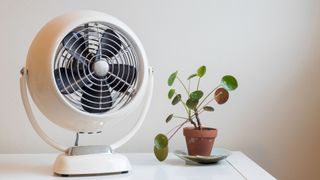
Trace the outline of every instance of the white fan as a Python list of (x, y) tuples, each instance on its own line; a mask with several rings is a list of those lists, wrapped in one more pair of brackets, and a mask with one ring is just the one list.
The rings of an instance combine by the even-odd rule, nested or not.
[[(92, 11), (78, 11), (57, 17), (44, 26), (34, 39), (28, 53), (26, 65), (21, 71), (20, 83), (22, 100), (29, 119), (34, 129), (45, 142), (64, 153), (55, 160), (54, 172), (59, 175), (83, 175), (127, 172), (131, 170), (128, 158), (113, 151), (125, 143), (137, 132), (145, 117), (151, 100), (153, 87), (153, 79), (151, 67), (149, 67), (144, 49), (136, 35), (123, 23), (117, 19), (104, 13)], [(117, 141), (106, 145), (96, 145), (78, 146), (77, 140), (74, 147), (66, 147), (49, 138), (35, 119), (30, 106), (27, 89), (37, 107), (47, 118), (60, 127), (79, 133), (95, 134), (103, 131), (103, 127), (110, 122), (125, 118), (129, 115), (140, 111), (139, 118), (129, 133)]]

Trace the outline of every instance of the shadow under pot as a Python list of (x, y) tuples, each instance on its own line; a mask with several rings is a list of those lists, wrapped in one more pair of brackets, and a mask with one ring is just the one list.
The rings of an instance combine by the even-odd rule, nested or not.
[(189, 156), (190, 155), (196, 156), (197, 155), (206, 156), (210, 156), (211, 154), (215, 139), (217, 136), (217, 129), (213, 128), (203, 127), (200, 129), (192, 127), (186, 127), (182, 130), (185, 137)]

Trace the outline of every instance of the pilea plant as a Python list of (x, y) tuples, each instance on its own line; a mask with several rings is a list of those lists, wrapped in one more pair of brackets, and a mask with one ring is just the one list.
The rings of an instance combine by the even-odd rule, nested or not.
[[(206, 66), (202, 66), (197, 69), (196, 73), (190, 75), (187, 79), (187, 83), (184, 83), (180, 78), (177, 71), (173, 72), (169, 77), (167, 83), (170, 88), (168, 92), (168, 98), (173, 106), (180, 104), (184, 108), (185, 112), (184, 116), (176, 114), (171, 114), (166, 117), (165, 122), (168, 123), (174, 119), (179, 119), (183, 121), (168, 132), (169, 133), (163, 134), (161, 133), (156, 136), (154, 140), (154, 151), (156, 158), (160, 161), (166, 160), (169, 151), (168, 142), (185, 124), (190, 123), (196, 129), (201, 130), (203, 127), (199, 115), (204, 112), (213, 112), (215, 108), (211, 105), (214, 101), (218, 104), (224, 104), (229, 98), (229, 91), (233, 91), (238, 87), (238, 83), (235, 77), (231, 75), (227, 75), (223, 76), (219, 84), (208, 93), (204, 97), (204, 92), (200, 88), (200, 83), (202, 79), (206, 73)], [(181, 86), (184, 92), (183, 94), (178, 91), (174, 86), (177, 81)], [(196, 84), (194, 88), (195, 89), (191, 89), (191, 81), (196, 80)]]

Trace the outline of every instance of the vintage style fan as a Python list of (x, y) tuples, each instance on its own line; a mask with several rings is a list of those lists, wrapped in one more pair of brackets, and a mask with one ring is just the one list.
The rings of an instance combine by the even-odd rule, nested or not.
[[(127, 158), (120, 154), (112, 152), (125, 143), (134, 135), (141, 125), (146, 115), (151, 100), (153, 85), (152, 71), (148, 64), (144, 49), (136, 35), (123, 23), (117, 19), (104, 13), (92, 11), (80, 11), (62, 15), (52, 20), (44, 26), (34, 39), (29, 50), (25, 67), (21, 71), (20, 83), (22, 100), (28, 117), (33, 127), (42, 139), (50, 145), (63, 152), (55, 161), (54, 172), (60, 175), (77, 175), (96, 174), (128, 172), (131, 168)], [(42, 113), (51, 121), (61, 127), (77, 133), (86, 133), (91, 134), (100, 133), (109, 122), (125, 118), (129, 115), (137, 112), (141, 113), (129, 133), (117, 141), (106, 145), (94, 145), (82, 146), (64, 147), (48, 137), (44, 131), (38, 124), (32, 112), (28, 96), (27, 88), (35, 104)]]

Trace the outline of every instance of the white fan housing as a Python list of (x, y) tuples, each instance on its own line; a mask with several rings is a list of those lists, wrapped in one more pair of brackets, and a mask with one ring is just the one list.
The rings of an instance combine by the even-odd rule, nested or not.
[[(26, 65), (22, 71), (22, 75), (20, 79), (21, 87), (21, 94), (26, 111), (30, 121), (37, 133), (49, 144), (65, 153), (57, 158), (55, 169), (55, 173), (65, 175), (94, 174), (121, 172), (130, 170), (130, 166), (125, 157), (113, 154), (111, 152), (129, 140), (139, 128), (145, 116), (151, 100), (153, 84), (152, 71), (148, 64), (146, 55), (143, 47), (140, 41), (130, 28), (119, 20), (109, 15), (100, 12), (90, 11), (78, 11), (60, 16), (53, 19), (42, 28), (33, 41), (28, 53)], [(50, 121), (63, 128), (76, 132), (84, 132), (93, 133), (102, 131), (107, 122), (124, 118), (140, 109), (141, 110), (140, 117), (131, 131), (124, 137), (118, 141), (104, 147), (110, 147), (106, 152), (102, 151), (96, 151), (96, 146), (91, 146), (77, 147), (80, 153), (75, 155), (71, 153), (72, 149), (62, 146), (51, 139), (45, 134), (37, 123), (30, 107), (29, 101), (27, 93), (28, 88), (34, 102), (38, 108)], [(90, 55), (91, 59), (81, 57), (84, 55), (79, 55), (78, 62), (80, 58), (88, 62), (84, 65), (77, 62), (78, 66), (71, 64), (72, 70), (63, 67), (59, 69), (59, 66), (65, 66), (60, 61), (61, 58), (75, 58), (78, 54), (63, 53), (65, 49), (70, 50), (72, 46), (68, 46), (62, 43), (68, 35), (72, 32), (88, 26), (89, 32), (94, 35), (94, 31), (89, 31), (96, 26), (100, 29), (96, 36), (100, 43), (102, 43), (104, 35), (108, 30), (112, 31), (111, 36), (116, 35), (123, 42), (119, 47), (119, 51), (114, 55), (103, 58), (103, 50), (102, 45), (98, 46), (87, 51)], [(63, 94), (59, 86), (58, 80), (65, 84), (61, 74), (66, 73), (69, 79), (69, 72), (73, 71), (70, 77), (74, 77), (74, 72), (80, 72), (81, 66), (89, 70), (81, 70), (81, 74), (90, 73), (96, 75), (89, 78), (90, 85), (85, 84), (80, 86), (88, 86), (93, 88), (96, 76), (101, 82), (101, 87), (108, 86), (110, 90), (107, 95), (112, 101), (108, 110), (95, 112), (85, 108), (89, 103), (81, 98), (85, 92), (92, 92), (92, 90), (82, 90), (89, 87), (80, 87), (74, 88), (71, 82), (65, 91), (69, 91), (70, 85), (73, 90), (70, 94)], [(119, 84), (120, 80), (115, 76), (108, 75), (111, 71), (130, 74), (124, 71), (134, 68), (124, 68), (120, 69), (121, 63), (121, 58), (132, 58), (127, 62), (134, 64), (135, 72), (135, 78), (134, 83), (122, 82), (122, 86), (128, 86), (127, 91), (120, 92), (119, 88), (114, 84)], [(79, 162), (88, 164), (91, 159), (91, 169), (79, 166)], [(108, 77), (113, 79), (102, 85), (102, 78), (108, 79)], [(58, 71), (60, 74), (60, 80), (56, 78)], [(105, 41), (112, 44), (113, 39)], [(126, 57), (129, 50), (130, 56)], [(118, 159), (118, 164), (113, 164)], [(99, 31), (104, 31), (100, 35)], [(77, 106), (77, 101), (81, 104)], [(126, 99), (125, 103), (122, 99)], [(85, 106), (82, 102), (86, 102)], [(104, 45), (104, 48), (109, 46)], [(93, 164), (100, 164), (96, 166)]]
[[(81, 11), (60, 16), (54, 19), (44, 26), (34, 39), (28, 53), (26, 68), (28, 71), (28, 86), (32, 97), (37, 106), (49, 120), (64, 128), (76, 131), (92, 131), (101, 129), (106, 121), (113, 119), (122, 118), (127, 114), (136, 110), (144, 95), (148, 84), (145, 82), (149, 79), (147, 58), (142, 45), (137, 37), (128, 26), (115, 18), (104, 13), (89, 11)], [(140, 83), (138, 86), (138, 92), (132, 101), (128, 105), (121, 109), (112, 113), (96, 114), (90, 114), (80, 111), (66, 101), (64, 99), (58, 89), (57, 90), (53, 73), (55, 56), (59, 45), (65, 36), (77, 27), (88, 22), (104, 22), (125, 34), (133, 44), (137, 53), (140, 64), (138, 72), (139, 72)]]

